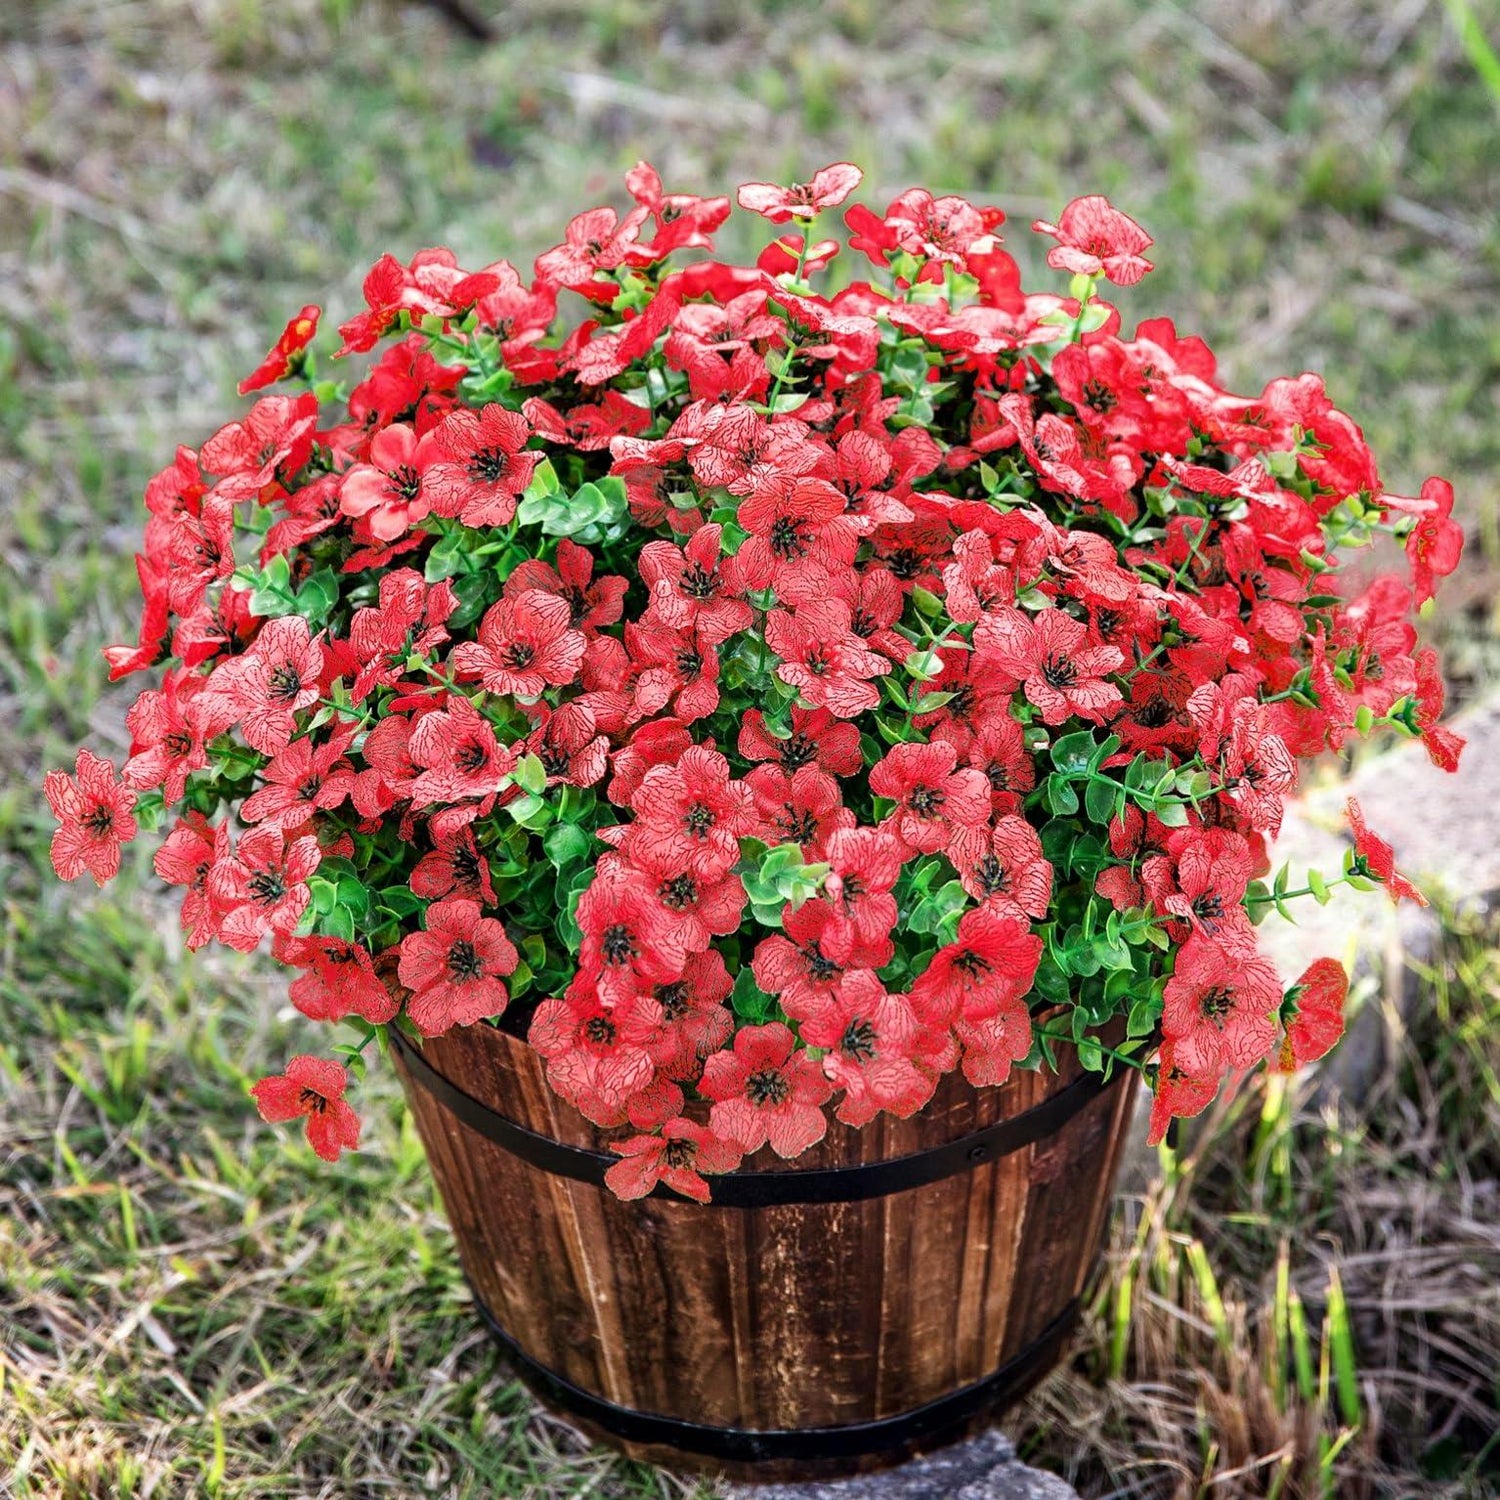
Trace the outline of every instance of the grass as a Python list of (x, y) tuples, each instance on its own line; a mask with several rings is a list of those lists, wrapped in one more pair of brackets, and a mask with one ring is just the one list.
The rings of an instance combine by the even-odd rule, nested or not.
[[(1478, 693), (1500, 668), (1496, 615), (1500, 248), (1494, 2), (1078, 0), (1010, 16), (980, 0), (767, 0), (753, 8), (706, 0), (488, 0), (501, 38), (478, 48), (416, 0), (56, 0), (0, 13), (0, 961), (0, 1493), (22, 1496), (683, 1496), (691, 1488), (584, 1448), (532, 1404), (472, 1326), (443, 1220), (388, 1075), (366, 1085), (371, 1149), (337, 1172), (252, 1122), (245, 1083), (309, 1040), (265, 964), (186, 958), (143, 857), (103, 894), (51, 882), (37, 784), (81, 739), (119, 755), (128, 691), (107, 686), (97, 647), (130, 636), (139, 490), (177, 441), (198, 441), (237, 409), (232, 383), (305, 299), (349, 310), (374, 254), (446, 241), (470, 264), (544, 249), (568, 211), (617, 193), (622, 169), (645, 154), (675, 187), (797, 175), (844, 155), (864, 162), (875, 201), (918, 181), (1002, 204), (1012, 218), (1009, 243), (1039, 272), (1024, 224), (1082, 190), (1106, 190), (1156, 234), (1159, 271), (1121, 301), (1127, 319), (1163, 311), (1210, 338), (1241, 389), (1304, 367), (1327, 369), (1335, 396), (1362, 417), (1396, 491), (1440, 470), (1455, 480), (1472, 550), (1439, 629), (1462, 693)], [(1127, 1190), (1106, 1277), (1077, 1357), (1011, 1424), (1037, 1461), (1069, 1473), (1087, 1495), (1467, 1495), (1495, 1487), (1496, 936), (1457, 930), (1406, 1058), (1360, 1118), (1249, 1090), (1224, 1107), (1159, 1181)]]

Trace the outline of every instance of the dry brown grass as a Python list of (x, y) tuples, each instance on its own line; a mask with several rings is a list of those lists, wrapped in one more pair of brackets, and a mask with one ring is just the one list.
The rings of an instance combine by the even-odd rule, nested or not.
[(1072, 1366), (1041, 1389), (1025, 1410), (1026, 1445), (1092, 1497), (1270, 1496), (1301, 1500), (1492, 1496), (1500, 1473), (1500, 974), (1489, 929), (1468, 918), (1444, 936), (1408, 1030), (1393, 1003), (1383, 1005), (1395, 1062), (1356, 1111), (1308, 1086), (1253, 1085), (1219, 1102), (1197, 1127), (1180, 1157), (1165, 1152), (1157, 1179), (1124, 1194), (1107, 1264)]

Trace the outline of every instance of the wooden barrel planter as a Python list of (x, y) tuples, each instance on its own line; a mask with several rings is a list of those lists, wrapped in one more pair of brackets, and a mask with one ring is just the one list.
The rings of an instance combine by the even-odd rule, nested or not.
[(505, 1031), (479, 1024), (394, 1050), (478, 1307), (537, 1394), (586, 1430), (641, 1460), (762, 1480), (827, 1477), (877, 1468), (959, 1435), (1018, 1395), (1058, 1361), (1100, 1245), (1137, 1075), (1125, 1068), (1107, 1085), (1067, 1056), (1060, 1074), (1017, 1071), (1003, 1087), (976, 1089), (956, 1074), (943, 1077), (931, 1105), (907, 1122), (885, 1116), (859, 1131), (832, 1122), (827, 1139), (802, 1157), (711, 1179), (715, 1202), (705, 1208), (660, 1188), (648, 1199), (620, 1202), (601, 1183), (613, 1161), (596, 1129), (548, 1089), (539, 1055)]

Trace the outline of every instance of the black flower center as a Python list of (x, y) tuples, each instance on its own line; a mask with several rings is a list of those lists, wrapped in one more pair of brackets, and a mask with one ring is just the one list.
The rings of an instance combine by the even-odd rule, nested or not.
[(790, 1087), (782, 1072), (772, 1068), (766, 1068), (751, 1074), (746, 1081), (746, 1095), (750, 1102), (759, 1107), (783, 1105), (790, 1096)]
[(663, 1161), (666, 1167), (673, 1170), (689, 1170), (694, 1166), (698, 1150), (696, 1142), (682, 1138), (673, 1138), (666, 1143), (663, 1153)]
[(617, 966), (628, 963), (637, 950), (630, 929), (624, 923), (616, 923), (605, 929), (601, 935), (601, 953), (606, 963)]
[(269, 674), (267, 695), (272, 703), (292, 703), (302, 692), (303, 683), (300, 671), (292, 663), (284, 662), (273, 668)]
[(409, 465), (402, 465), (389, 472), (388, 490), (398, 498), (408, 503), (416, 500), (421, 490), (421, 475)]
[(946, 799), (945, 792), (923, 784), (913, 789), (908, 798), (908, 805), (918, 816), (929, 819), (939, 817)]
[(1010, 873), (995, 853), (991, 852), (985, 854), (975, 863), (974, 872), (976, 882), (986, 897), (1006, 892), (1010, 887)]
[(454, 764), (461, 771), (468, 774), (476, 773), (487, 765), (489, 757), (487, 747), (479, 740), (469, 740), (460, 744), (454, 752)]
[(606, 1016), (593, 1016), (583, 1026), (584, 1035), (587, 1041), (598, 1046), (607, 1046), (614, 1043), (617, 1033), (614, 1025)]
[(1055, 653), (1047, 658), (1042, 668), (1042, 676), (1051, 687), (1061, 690), (1074, 684), (1077, 680), (1077, 667), (1068, 657)]
[(1199, 1004), (1204, 1017), (1220, 1026), (1233, 1007), (1234, 993), (1232, 989), (1226, 986), (1214, 986), (1203, 993)]
[(695, 905), (698, 899), (698, 891), (696, 882), (690, 874), (684, 873), (662, 882), (658, 889), (658, 897), (662, 904), (670, 910), (679, 911), (685, 910)]
[(777, 556), (785, 560), (794, 559), (805, 555), (809, 548), (809, 539), (804, 536), (798, 522), (791, 518), (782, 517), (773, 523), (769, 537), (769, 545)]
[(479, 482), (492, 484), (498, 481), (506, 472), (510, 463), (510, 455), (500, 448), (492, 447), (476, 451), (470, 458), (467, 470), (473, 479)]
[(476, 981), (483, 975), (483, 964), (472, 943), (466, 939), (458, 939), (452, 943), (447, 956), (446, 966), (455, 981), (460, 983)]
[(663, 1012), (664, 1019), (671, 1023), (683, 1018), (690, 1011), (691, 997), (689, 986), (685, 981), (680, 980), (668, 984), (657, 986), (653, 993)]
[(792, 772), (813, 762), (816, 757), (816, 746), (807, 735), (794, 732), (789, 738), (781, 742), (778, 758), (782, 766)]
[(255, 902), (268, 906), (273, 905), (281, 899), (285, 893), (285, 885), (281, 873), (275, 870), (261, 870), (251, 875), (248, 882), (248, 893)]
[(868, 1019), (856, 1018), (851, 1020), (839, 1044), (844, 1053), (859, 1062), (867, 1062), (875, 1058), (877, 1037), (873, 1024)]

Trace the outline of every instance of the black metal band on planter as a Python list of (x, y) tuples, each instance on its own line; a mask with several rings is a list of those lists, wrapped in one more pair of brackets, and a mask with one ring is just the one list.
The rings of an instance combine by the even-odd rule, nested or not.
[[(1123, 1069), (1106, 1080), (1101, 1074), (1086, 1073), (1037, 1106), (986, 1128), (932, 1148), (887, 1160), (834, 1168), (734, 1173), (714, 1177), (710, 1183), (714, 1207), (758, 1207), (802, 1203), (854, 1202), (880, 1197), (932, 1183), (1007, 1155), (1053, 1133), (1123, 1076)], [(415, 1047), (392, 1027), (389, 1037), (411, 1079), (447, 1107), (462, 1123), (523, 1160), (551, 1174), (600, 1185), (617, 1156), (560, 1142), (524, 1127), (465, 1092), (432, 1067)], [(659, 1184), (652, 1196), (680, 1197)]]
[(475, 1303), (493, 1337), (517, 1367), (524, 1380), (550, 1404), (628, 1443), (664, 1446), (723, 1462), (750, 1463), (783, 1460), (811, 1463), (893, 1451), (954, 1430), (986, 1411), (1019, 1396), (1054, 1364), (1079, 1315), (1081, 1302), (1075, 1298), (1046, 1326), (1036, 1339), (987, 1377), (919, 1407), (888, 1418), (828, 1427), (759, 1430), (710, 1426), (621, 1406), (580, 1388), (528, 1357), (475, 1293)]

